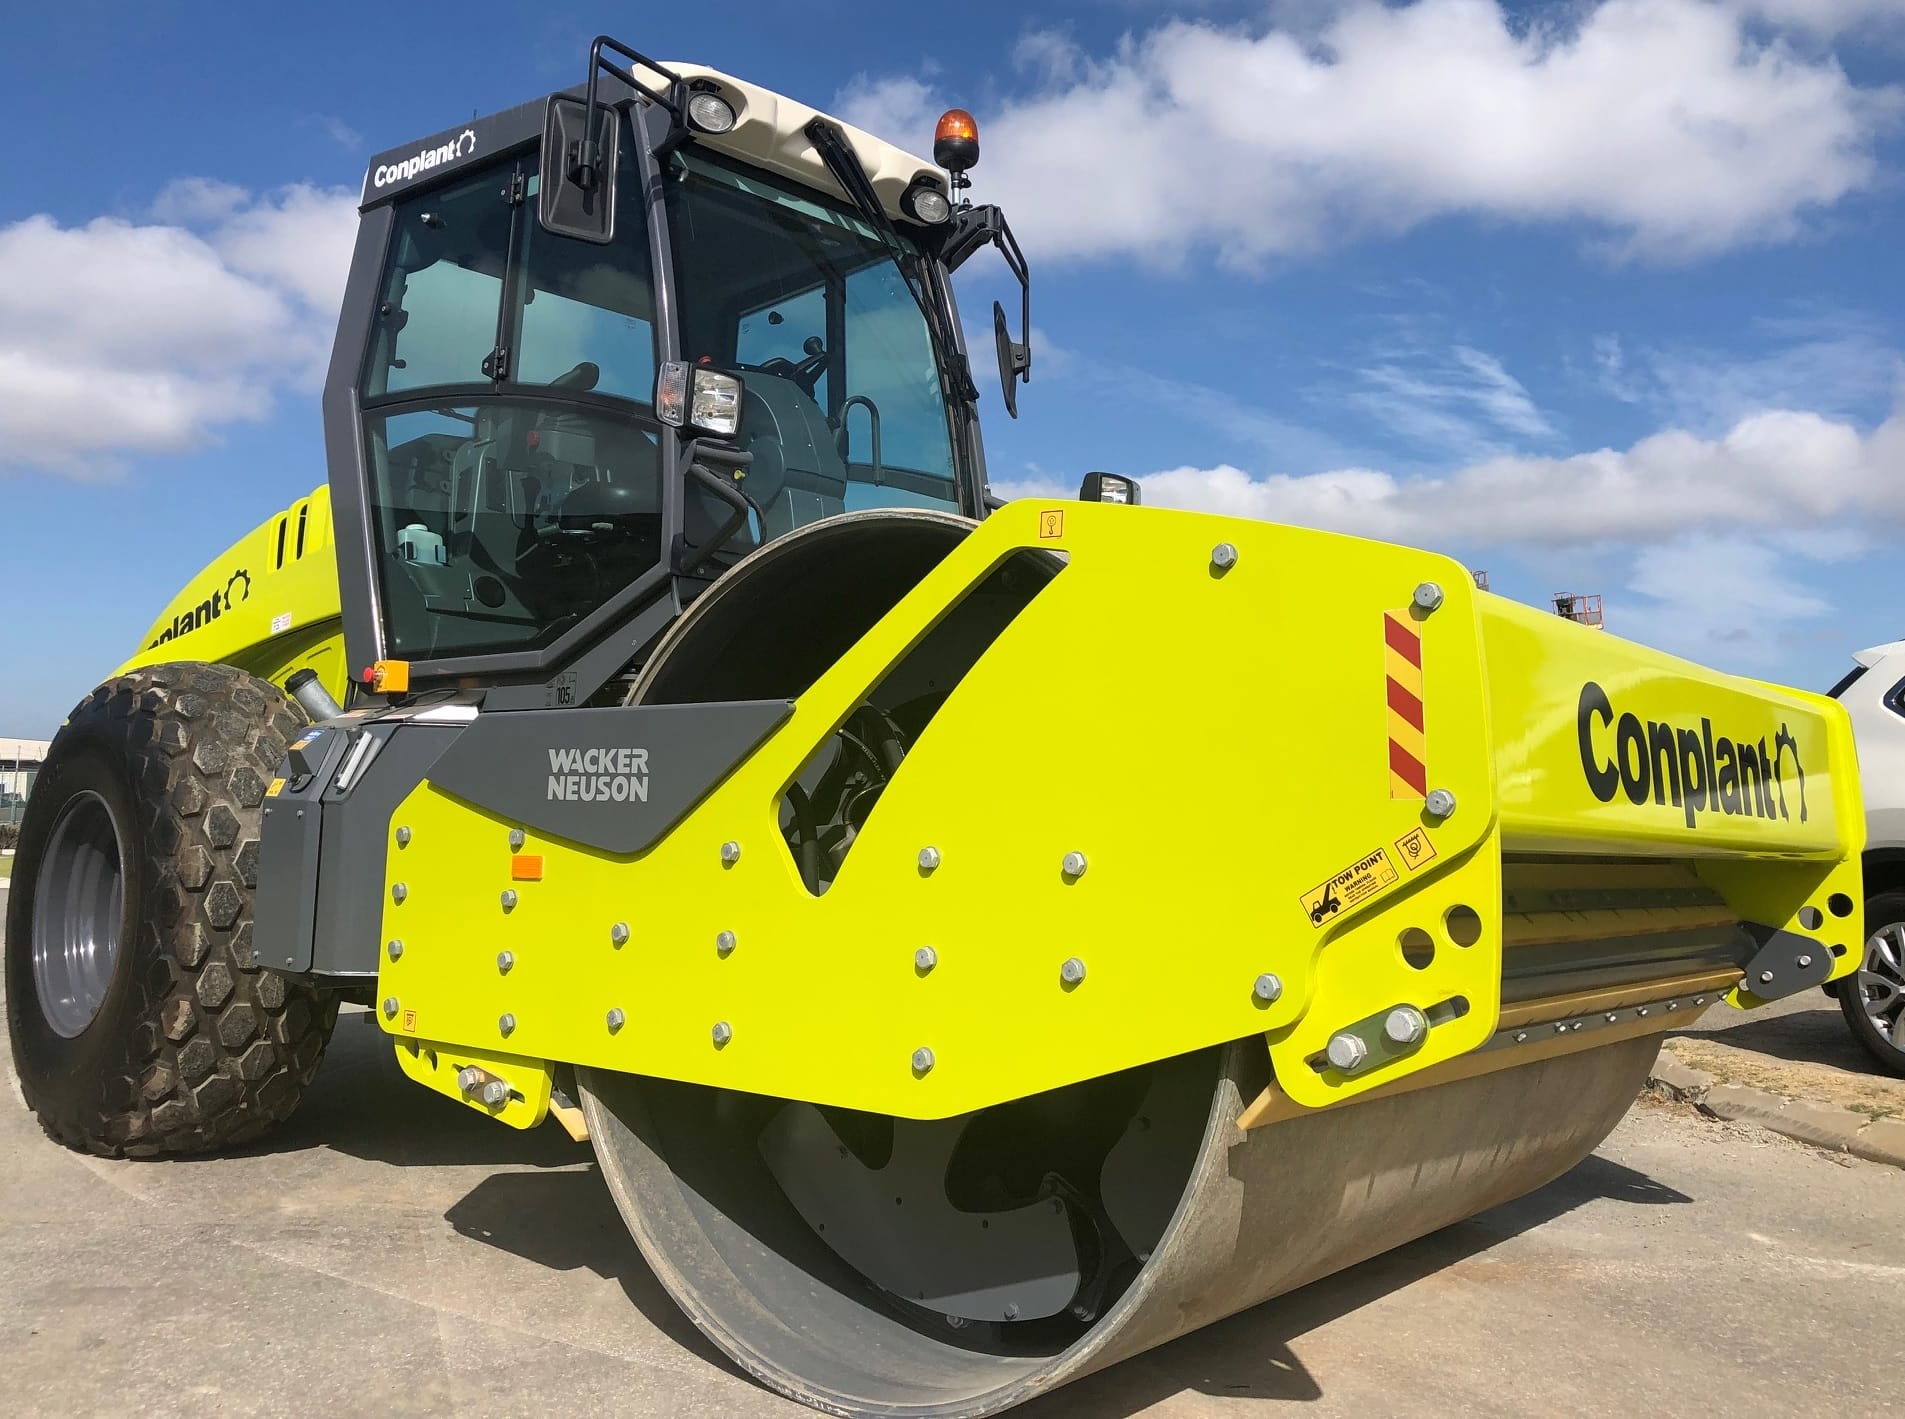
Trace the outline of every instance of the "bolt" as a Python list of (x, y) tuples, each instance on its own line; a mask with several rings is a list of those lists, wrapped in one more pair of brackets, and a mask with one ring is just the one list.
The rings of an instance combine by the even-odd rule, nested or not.
[(1444, 592), (1441, 586), (1434, 582), (1423, 582), (1415, 588), (1412, 599), (1415, 606), (1426, 614), (1437, 610), (1445, 599)]
[(407, 885), (402, 881), (393, 883), (390, 890), (393, 903), (400, 904), (406, 900), (408, 893)]
[(1675, 1011), (1679, 1008), (1678, 1001), (1669, 1001), (1666, 1007), (1670, 1012)]
[(399, 826), (395, 833), (395, 841), (399, 848), (407, 847), (412, 838), (412, 830), (407, 826)]
[(1703, 1006), (1705, 1003), (1705, 996), (1700, 996), (1695, 998), (1695, 1006)]
[(483, 1077), (482, 1072), (474, 1066), (466, 1066), (457, 1073), (457, 1081), (460, 1091), (467, 1096), (473, 1094), (481, 1084)]
[(1569, 1029), (1567, 1022), (1556, 1022), (1555, 1028), (1557, 1033), (1566, 1033)]
[(385, 998), (382, 1003), (383, 1012), (387, 1018), (394, 1018), (400, 1009), (398, 999), (394, 996)]
[(511, 829), (508, 835), (509, 845), (512, 851), (520, 851), (526, 843), (525, 833), (520, 829)]
[(1615, 1012), (1610, 1012), (1605, 1015), (1606, 1022), (1611, 1024), (1618, 1022), (1618, 1016)]
[(955, 1329), (964, 1329), (969, 1323), (968, 1318), (947, 1314), (944, 1318), (949, 1327)]
[(501, 1080), (492, 1080), (483, 1087), (481, 1094), (482, 1102), (489, 1107), (498, 1108), (507, 1103), (510, 1093), (508, 1084)]
[(1216, 544), (1211, 553), (1210, 560), (1211, 566), (1220, 572), (1227, 571), (1236, 565), (1240, 554), (1234, 544), (1227, 542)]
[(937, 955), (935, 949), (930, 946), (922, 946), (916, 949), (914, 956), (914, 963), (917, 970), (921, 972), (930, 972), (937, 965)]
[(1070, 957), (1065, 960), (1061, 967), (1061, 978), (1068, 985), (1076, 985), (1084, 980), (1087, 972), (1085, 963), (1079, 957)]
[(517, 1023), (514, 1014), (507, 1012), (500, 1016), (498, 1024), (500, 1033), (506, 1037), (514, 1031)]
[(1392, 1010), (1385, 1020), (1384, 1033), (1391, 1042), (1400, 1045), (1415, 1044), (1425, 1036), (1428, 1030), (1428, 1022), (1424, 1014), (1413, 1006), (1403, 1006)]
[(1272, 973), (1258, 975), (1253, 986), (1253, 993), (1256, 999), (1265, 1003), (1273, 1003), (1278, 1000), (1283, 992), (1283, 985), (1279, 977)]
[(922, 1046), (912, 1051), (911, 1062), (912, 1068), (916, 1074), (924, 1075), (932, 1070), (936, 1062), (934, 1053), (930, 1047)]
[(515, 960), (513, 952), (506, 950), (499, 953), (496, 959), (498, 971), (506, 975), (513, 967)]
[(1526, 1031), (1521, 1032), (1517, 1032), (1514, 1037), (1515, 1043), (1521, 1043), (1526, 1041), (1528, 1037)]
[(730, 930), (724, 930), (717, 934), (716, 940), (717, 954), (724, 958), (733, 952), (737, 944), (737, 938), (734, 932)]
[(712, 1038), (714, 1045), (718, 1048), (723, 1047), (729, 1043), (733, 1036), (733, 1029), (727, 1021), (718, 1021), (712, 1028)]
[(1327, 1045), (1326, 1054), (1329, 1063), (1342, 1072), (1352, 1072), (1361, 1067), (1368, 1055), (1368, 1046), (1359, 1036), (1346, 1032), (1339, 1032), (1331, 1037)]
[(404, 943), (399, 939), (393, 939), (387, 943), (387, 953), (390, 960), (394, 962), (402, 956), (404, 949)]
[(1802, 955), (1796, 959), (1796, 966), (1801, 969), (1805, 969), (1809, 967), (1811, 963), (1811, 957), (1808, 955)]
[(611, 1009), (607, 1012), (606, 1021), (608, 1030), (612, 1033), (619, 1031), (626, 1022), (626, 1014), (619, 1006)]
[(500, 898), (502, 909), (507, 912), (512, 910), (517, 906), (519, 898), (517, 892), (513, 889), (505, 889), (502, 893)]
[(732, 866), (740, 861), (741, 853), (741, 847), (737, 841), (730, 840), (722, 843), (720, 850), (720, 859), (724, 866)]
[(610, 937), (613, 946), (619, 947), (625, 944), (629, 939), (630, 931), (627, 923), (619, 921), (611, 925)]
[(1007, 1304), (1003, 1310), (1003, 1315), (1006, 1320), (1011, 1320), (1016, 1319), (1019, 1314), (1019, 1307), (1015, 1304)]
[(1769, 971), (1762, 971), (1759, 978), (1762, 983), (1772, 983), (1775, 977), (1773, 972)]
[(1088, 865), (1088, 860), (1083, 852), (1074, 850), (1066, 853), (1062, 861), (1062, 870), (1067, 877), (1078, 878), (1086, 872)]
[(920, 849), (918, 855), (918, 865), (921, 870), (932, 872), (940, 865), (942, 858), (939, 849), (933, 846), (927, 846)]
[(1437, 788), (1429, 791), (1424, 802), (1425, 811), (1432, 817), (1439, 819), (1446, 819), (1452, 815), (1457, 805), (1455, 795), (1445, 788)]
[(1645, 1006), (1642, 1006), (1637, 1008), (1636, 1012), (1637, 1016), (1646, 1016), (1649, 1012), (1649, 1008)]

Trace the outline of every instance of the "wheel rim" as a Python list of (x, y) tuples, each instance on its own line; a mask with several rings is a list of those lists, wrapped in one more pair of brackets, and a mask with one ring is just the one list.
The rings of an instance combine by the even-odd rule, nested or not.
[(1857, 982), (1862, 1008), (1878, 1035), (1896, 1051), (1905, 1055), (1905, 1031), (1901, 1031), (1901, 1019), (1905, 1017), (1905, 921), (1883, 925), (1868, 938)]
[(109, 989), (119, 952), (124, 887), (121, 844), (110, 808), (96, 792), (78, 793), (61, 811), (36, 878), (32, 935), (33, 973), (43, 1016), (55, 1033), (67, 1038), (77, 1037), (93, 1022)]

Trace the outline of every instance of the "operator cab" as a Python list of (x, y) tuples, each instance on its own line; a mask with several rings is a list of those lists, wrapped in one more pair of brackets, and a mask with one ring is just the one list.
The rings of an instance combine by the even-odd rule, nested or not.
[[(374, 164), (325, 408), (344, 557), (364, 557), (368, 605), (344, 607), (353, 661), (408, 660), (416, 677), (548, 672), (657, 597), (685, 600), (753, 547), (820, 519), (869, 508), (905, 506), (981, 516), (987, 506), (972, 384), (950, 291), (950, 269), (1004, 225), (988, 207), (952, 262), (948, 246), (975, 209), (955, 213), (933, 167), (778, 96), (706, 70), (673, 72), (602, 40), (592, 55), (587, 107), (574, 92), (508, 112)], [(702, 132), (688, 120), (714, 96), (729, 128)], [(574, 130), (599, 137), (587, 153), (547, 136)], [(592, 212), (582, 227), (552, 218), (580, 201)], [(601, 57), (603, 46), (639, 61), (625, 71)], [(728, 399), (727, 422), (702, 417)]]

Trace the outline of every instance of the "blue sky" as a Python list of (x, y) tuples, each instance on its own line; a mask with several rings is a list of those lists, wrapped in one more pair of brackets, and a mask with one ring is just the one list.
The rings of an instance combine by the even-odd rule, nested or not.
[[(1150, 500), (1312, 523), (1443, 549), (1490, 571), (1495, 589), (1537, 603), (1557, 589), (1602, 592), (1611, 629), (1736, 671), (1823, 687), (1857, 647), (1905, 635), (1894, 570), (1905, 503), (1904, 322), (1905, 0), (1453, 0), (1142, 4), (905, 6), (828, 3), (611, 9), (562, 3), (291, 7), (76, 1), (10, 15), (0, 66), (0, 123), (20, 136), (0, 200), (0, 551), (10, 611), (0, 632), (0, 734), (41, 736), (126, 653), (180, 583), (233, 539), (324, 478), (315, 398), (368, 155), (579, 80), (588, 39), (604, 26), (651, 53), (712, 64), (868, 125), (918, 152), (947, 102), (972, 108), (983, 126), (978, 196), (1006, 204), (1035, 270), (1036, 365), (1015, 425), (987, 398), (992, 476), (1005, 492), (1071, 489), (1093, 467), (1143, 476)], [(994, 270), (961, 275), (970, 322), (1002, 288)]]

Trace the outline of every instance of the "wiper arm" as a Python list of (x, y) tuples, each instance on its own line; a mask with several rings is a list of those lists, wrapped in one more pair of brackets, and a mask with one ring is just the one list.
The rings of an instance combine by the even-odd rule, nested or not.
[(942, 364), (955, 384), (954, 393), (966, 403), (980, 397), (968, 363), (955, 341), (943, 311), (926, 293), (924, 275), (907, 271), (907, 260), (916, 259), (883, 207), (859, 159), (838, 126), (817, 116), (804, 129), (830, 172), (861, 215), (887, 245), (907, 287), (921, 311)]

